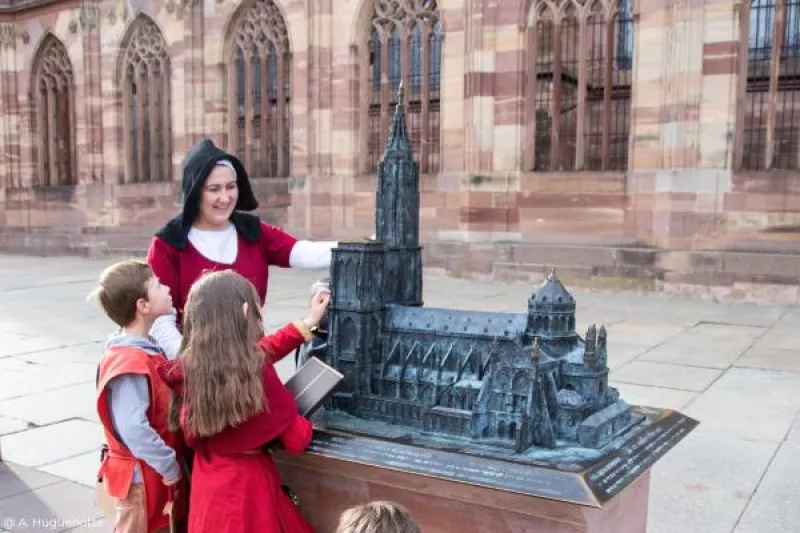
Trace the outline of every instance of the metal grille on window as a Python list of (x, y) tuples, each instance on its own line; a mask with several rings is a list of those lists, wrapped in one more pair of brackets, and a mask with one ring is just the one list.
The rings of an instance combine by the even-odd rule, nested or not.
[(631, 110), (631, 81), (633, 61), (633, 20), (631, 0), (597, 0), (587, 3), (571, 0), (559, 0), (552, 2), (540, 2), (534, 6), (533, 20), (527, 38), (529, 77), (526, 120), (529, 132), (526, 144), (528, 168), (539, 171), (622, 171), (627, 169)]
[(35, 64), (34, 90), (35, 118), (38, 141), (34, 147), (37, 166), (36, 185), (50, 186), (73, 185), (77, 183), (77, 176), (75, 160), (74, 129), (74, 78), (72, 65), (65, 46), (56, 38), (49, 34), (42, 43)]
[(396, 0), (376, 0), (372, 15), (372, 22), (366, 49), (368, 56), (367, 80), (369, 95), (367, 102), (367, 171), (374, 172), (383, 153), (399, 84), (403, 79), (404, 93), (409, 133), (415, 159), (419, 162), (421, 173), (436, 173), (440, 167), (440, 104), (441, 56), (443, 32), (436, 0), (422, 0), (411, 2)]
[(124, 174), (124, 183), (163, 182), (172, 180), (171, 146), (172, 142), (170, 100), (170, 66), (166, 43), (155, 23), (143, 15), (133, 22), (123, 60), (122, 82), (123, 94), (123, 116), (126, 156)]
[(739, 93), (743, 95), (743, 100), (737, 110), (737, 132), (734, 159), (736, 168), (752, 170), (800, 169), (800, 122), (800, 9), (800, 0), (752, 0), (741, 10), (742, 16), (740, 41), (747, 44), (741, 56)]
[(287, 29), (280, 11), (271, 0), (258, 0), (241, 14), (232, 26), (230, 39), (231, 51), (229, 74), (230, 99), (229, 106), (229, 149), (241, 159), (251, 178), (284, 177), (289, 175), (290, 152), (290, 122), (289, 118), (290, 92), (289, 87), (290, 61)]

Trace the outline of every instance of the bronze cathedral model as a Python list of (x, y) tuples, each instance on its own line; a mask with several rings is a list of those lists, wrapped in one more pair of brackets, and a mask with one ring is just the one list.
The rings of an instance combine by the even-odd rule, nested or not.
[(333, 252), (331, 271), (332, 298), (329, 310), (328, 362), (346, 376), (343, 384), (325, 406), (325, 426), (376, 435), (401, 435), (404, 429), (438, 447), (467, 448), (491, 455), (523, 455), (549, 449), (601, 449), (642, 420), (608, 383), (606, 328), (591, 326), (583, 339), (575, 333), (575, 301), (553, 272), (529, 299), (527, 313), (502, 313), (425, 308), (422, 299), (422, 261), (419, 240), (419, 176), (408, 138), (401, 88), (384, 156), (378, 168), (375, 239), (341, 243)]

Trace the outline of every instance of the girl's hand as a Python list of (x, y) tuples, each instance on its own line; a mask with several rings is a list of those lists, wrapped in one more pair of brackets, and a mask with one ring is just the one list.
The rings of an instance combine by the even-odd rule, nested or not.
[(327, 309), (330, 298), (330, 292), (326, 290), (322, 290), (315, 294), (311, 301), (309, 314), (304, 321), (309, 327), (314, 327), (318, 325), (324, 314)]

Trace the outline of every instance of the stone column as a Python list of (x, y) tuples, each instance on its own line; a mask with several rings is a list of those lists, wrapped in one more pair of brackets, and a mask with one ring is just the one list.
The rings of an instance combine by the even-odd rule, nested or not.
[(79, 85), (80, 91), (76, 90), (76, 114), (81, 107), (84, 137), (76, 139), (78, 161), (80, 165), (79, 174), (81, 182), (85, 184), (104, 183), (103, 153), (104, 143), (103, 133), (102, 84), (100, 33), (100, 23), (101, 13), (99, 3), (94, 1), (86, 1), (79, 7), (79, 21), (82, 33), (82, 60), (83, 80)]
[(733, 54), (738, 42), (738, 19), (733, 1), (699, 3), (681, 0), (666, 4), (657, 0), (640, 0), (635, 40), (636, 52), (630, 166), (628, 174), (629, 210), (626, 222), (627, 230), (638, 242), (670, 249), (686, 249), (713, 244), (718, 223), (717, 213), (724, 194), (730, 190), (730, 139), (735, 100), (736, 61)]
[(15, 30), (12, 22), (2, 22), (0, 26), (0, 102), (2, 106), (2, 113), (0, 117), (0, 136), (2, 152), (2, 159), (0, 159), (0, 188), (10, 189), (20, 187), (21, 183), (19, 169), (19, 141), (15, 139), (15, 133), (18, 120), (17, 113), (18, 102), (15, 93), (16, 76), (15, 67)]
[[(204, 24), (204, 11), (203, 2), (199, 0), (182, 0), (181, 13), (184, 23), (183, 44), (183, 88), (184, 100), (181, 104), (184, 110), (184, 135), (176, 145), (175, 160), (180, 161), (190, 148), (205, 135), (204, 114), (204, 53), (203, 46)], [(179, 180), (181, 176), (177, 175), (174, 179)]]

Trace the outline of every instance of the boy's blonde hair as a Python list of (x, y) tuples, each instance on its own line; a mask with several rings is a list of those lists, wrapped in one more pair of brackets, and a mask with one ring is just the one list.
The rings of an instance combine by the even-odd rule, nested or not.
[(139, 260), (126, 260), (114, 264), (106, 268), (101, 274), (98, 285), (89, 296), (90, 299), (97, 299), (107, 316), (116, 324), (121, 327), (125, 327), (132, 323), (137, 317), (137, 303), (139, 299), (147, 300), (148, 296), (147, 282), (155, 275), (147, 262)]
[(404, 507), (393, 502), (385, 501), (375, 501), (348, 509), (341, 515), (339, 523), (335, 533), (420, 533), (419, 527), (414, 521), (409, 511)]

